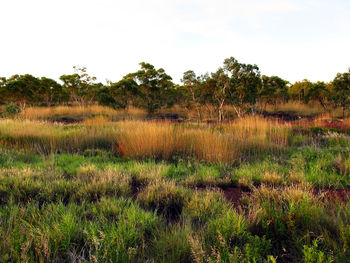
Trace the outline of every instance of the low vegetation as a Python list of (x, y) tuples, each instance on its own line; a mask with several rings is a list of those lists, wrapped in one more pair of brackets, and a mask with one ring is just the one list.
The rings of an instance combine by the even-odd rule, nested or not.
[[(133, 109), (126, 118), (123, 111), (94, 106), (90, 107), (30, 108), (0, 120), (0, 262), (243, 262), (247, 263), (258, 262), (350, 262), (350, 208), (348, 203), (350, 182), (350, 156), (347, 149), (350, 145), (350, 121), (346, 119), (334, 121), (329, 114), (287, 121), (270, 116), (249, 115), (227, 123), (179, 122), (152, 120), (137, 119), (141, 111)], [(61, 120), (70, 115), (74, 121)]]

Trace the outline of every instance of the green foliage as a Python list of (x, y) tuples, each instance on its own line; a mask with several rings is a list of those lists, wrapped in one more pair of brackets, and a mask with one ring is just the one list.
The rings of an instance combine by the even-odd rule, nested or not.
[(271, 104), (276, 104), (281, 102), (288, 101), (289, 97), (287, 83), (288, 85), (288, 82), (282, 79), (277, 76), (273, 76), (269, 77), (264, 75), (261, 78), (261, 86), (258, 91), (260, 107), (261, 110), (265, 110), (268, 103)]
[(164, 106), (169, 106), (174, 102), (170, 99), (174, 96), (174, 85), (170, 76), (166, 74), (164, 69), (155, 69), (155, 67), (149, 63), (141, 62), (141, 70), (134, 73), (131, 73), (125, 76), (121, 83), (116, 86), (121, 85), (122, 92), (136, 89), (135, 83), (139, 84), (138, 85), (138, 91), (139, 95), (135, 104), (145, 108), (149, 114), (153, 114), (157, 110)]
[(90, 76), (87, 72), (86, 68), (82, 66), (82, 68), (74, 66), (74, 70), (76, 73), (69, 75), (61, 75), (60, 80), (64, 83), (63, 88), (69, 95), (71, 103), (76, 103), (81, 106), (91, 105), (94, 102), (97, 90), (103, 86), (101, 83), (95, 83), (96, 77)]
[[(241, 117), (245, 114), (268, 110), (267, 105), (274, 106), (275, 111), (278, 105), (290, 101), (306, 104), (323, 106), (321, 110), (315, 112), (336, 112), (340, 107), (343, 111), (343, 118), (350, 104), (349, 72), (338, 73), (332, 82), (326, 83), (319, 81), (314, 83), (306, 79), (298, 81), (291, 85), (286, 81), (277, 76), (260, 75), (259, 67), (254, 64), (239, 63), (233, 56), (224, 60), (223, 65), (213, 72), (197, 76), (191, 69), (183, 73), (182, 85), (174, 84), (171, 77), (161, 68), (157, 69), (150, 63), (140, 62), (141, 70), (125, 75), (121, 80), (114, 82), (107, 81), (107, 84), (97, 83), (95, 77), (89, 75), (85, 67), (74, 67), (74, 73), (61, 75), (59, 79), (63, 85), (50, 78), (44, 77), (39, 78), (29, 74), (21, 75), (14, 75), (9, 78), (0, 77), (0, 104), (7, 104), (11, 102), (18, 104), (22, 110), (28, 105), (47, 106), (70, 103), (82, 106), (91, 105), (96, 102), (109, 107), (125, 109), (131, 105), (146, 109), (149, 115), (153, 115), (157, 111), (177, 104), (187, 112), (195, 109), (198, 121), (204, 119), (203, 109), (209, 110), (211, 120), (214, 112), (219, 122), (228, 117)], [(226, 113), (227, 106), (231, 106), (230, 114)], [(302, 108), (301, 114), (308, 109)]]
[(12, 117), (20, 113), (21, 111), (20, 107), (17, 105), (13, 103), (10, 103), (8, 104), (4, 106), (3, 105), (2, 111), (2, 115), (5, 117)]
[(308, 263), (329, 263), (334, 262), (332, 258), (333, 257), (327, 257), (324, 252), (319, 250), (318, 246), (318, 242), (317, 239), (315, 239), (312, 244), (312, 246), (310, 246), (304, 245), (303, 250), (303, 256), (304, 254), (303, 262)]
[(350, 103), (350, 68), (349, 71), (344, 73), (338, 73), (332, 83), (333, 85), (333, 99), (336, 105), (338, 105), (342, 107), (343, 111), (343, 118), (345, 114), (345, 110), (349, 107)]

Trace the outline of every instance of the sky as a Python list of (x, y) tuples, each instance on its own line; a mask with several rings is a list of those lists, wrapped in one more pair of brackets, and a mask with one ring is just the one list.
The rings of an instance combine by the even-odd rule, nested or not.
[(8, 77), (14, 74), (31, 74), (38, 77), (44, 76), (58, 79), (60, 75), (73, 73), (73, 65), (86, 67), (89, 74), (95, 76), (103, 83), (107, 80), (118, 81), (125, 75), (138, 70), (142, 61), (153, 64), (157, 68), (163, 68), (179, 84), (183, 73), (188, 70), (194, 70), (198, 75), (215, 71), (223, 64), (224, 59), (233, 56), (240, 62), (258, 65), (262, 74), (271, 76), (276, 75), (293, 83), (306, 78), (312, 81), (331, 81), (338, 72), (346, 72), (350, 66), (350, 0), (151, 0), (1, 0), (0, 5), (0, 76)]

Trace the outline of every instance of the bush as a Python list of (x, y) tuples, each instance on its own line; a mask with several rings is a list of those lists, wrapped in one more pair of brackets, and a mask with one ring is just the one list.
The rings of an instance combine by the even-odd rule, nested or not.
[(312, 246), (310, 246), (304, 245), (303, 252), (302, 250), (303, 254), (304, 258), (303, 258), (305, 263), (329, 263), (333, 262), (332, 258), (331, 257), (327, 257), (324, 252), (319, 250), (318, 246), (318, 242), (317, 239), (315, 239)]
[(2, 113), (3, 116), (6, 117), (11, 117), (16, 115), (20, 113), (21, 111), (20, 107), (17, 105), (13, 103), (9, 103), (8, 105), (3, 106)]

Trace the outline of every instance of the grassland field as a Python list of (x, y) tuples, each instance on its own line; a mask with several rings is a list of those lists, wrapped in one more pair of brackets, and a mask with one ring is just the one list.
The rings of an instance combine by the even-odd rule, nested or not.
[(223, 123), (213, 123), (190, 121), (179, 122), (148, 120), (145, 113), (137, 109), (121, 112), (107, 108), (94, 106), (89, 108), (29, 108), (16, 117), (0, 119), (0, 262), (214, 262), (243, 262), (247, 263), (270, 262), (301, 262), (310, 263), (333, 262), (350, 262), (350, 119), (335, 120), (333, 115), (312, 111), (306, 113), (313, 117), (287, 121), (255, 115)]

